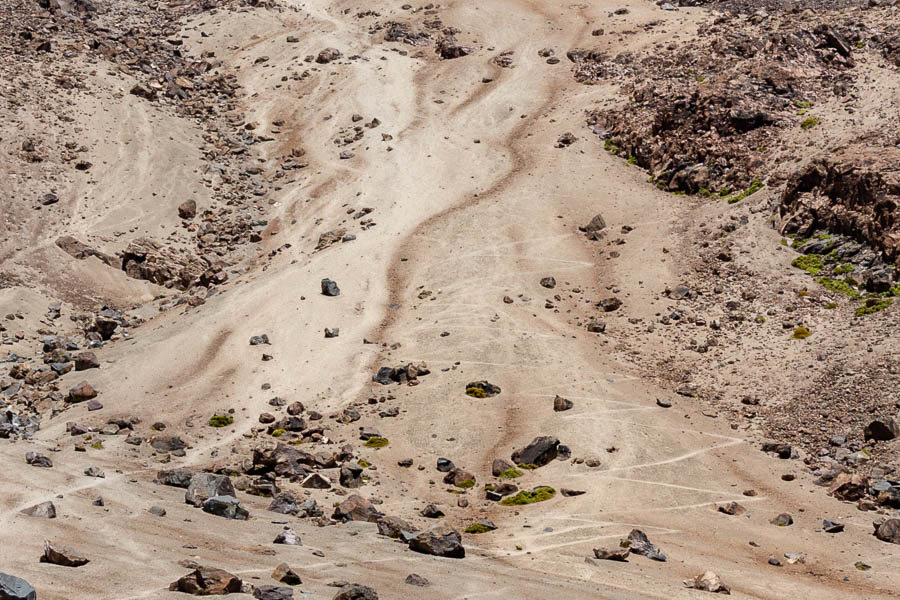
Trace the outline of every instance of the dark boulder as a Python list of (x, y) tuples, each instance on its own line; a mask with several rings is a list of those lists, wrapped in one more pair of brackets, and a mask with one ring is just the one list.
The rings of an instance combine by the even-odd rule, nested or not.
[(449, 558), (465, 558), (465, 550), (461, 542), (461, 535), (453, 528), (445, 524), (441, 524), (427, 530), (420, 532), (409, 540), (409, 548), (415, 552)]
[(557, 457), (558, 453), (559, 440), (551, 436), (542, 436), (534, 439), (529, 445), (514, 452), (511, 457), (513, 462), (518, 465), (519, 464), (534, 465), (538, 467), (543, 466), (549, 463)]

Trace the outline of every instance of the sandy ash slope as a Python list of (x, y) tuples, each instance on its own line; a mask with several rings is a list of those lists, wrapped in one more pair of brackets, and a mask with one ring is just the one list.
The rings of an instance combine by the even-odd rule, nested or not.
[[(894, 482), (898, 363), (898, 214), (897, 126), (900, 41), (890, 36), (898, 7), (878, 2), (841, 17), (827, 5), (790, 13), (777, 6), (696, 6), (664, 7), (641, 1), (582, 3), (505, 0), (424, 5), (312, 1), (140, 3), (16, 2), (6, 19), (0, 173), (3, 179), (0, 281), (2, 430), (0, 485), (0, 571), (26, 580), (42, 599), (186, 598), (168, 587), (203, 564), (234, 575), (232, 598), (375, 598), (344, 584), (369, 586), (379, 598), (694, 598), (709, 594), (684, 583), (711, 571), (734, 598), (889, 598), (899, 595), (900, 487)], [(702, 44), (746, 28), (752, 40), (792, 27), (801, 29), (789, 91), (756, 90), (736, 100), (739, 77), (775, 81), (758, 68), (777, 43), (725, 60)], [(229, 519), (185, 502), (186, 485), (217, 473), (213, 492), (237, 498), (250, 519)], [(375, 514), (402, 519), (409, 537), (434, 527), (459, 531), (465, 558), (437, 556), (448, 544), (407, 545)], [(632, 548), (627, 560), (606, 560), (637, 529), (667, 558), (655, 561)], [(77, 568), (41, 561), (46, 539), (90, 560)], [(706, 81), (733, 106), (716, 113), (723, 100), (668, 96)], [(496, 501), (544, 486), (556, 492), (545, 501), (515, 506)], [(553, 437), (535, 465), (511, 457), (539, 437)], [(696, 170), (678, 171), (688, 155), (711, 166), (700, 193)], [(288, 586), (271, 576), (283, 562), (303, 581)], [(285, 514), (269, 508), (289, 494), (299, 505)], [(50, 500), (54, 519), (23, 513)], [(362, 520), (340, 518), (346, 502), (357, 503)], [(303, 544), (272, 543), (289, 528)], [(666, 112), (690, 105), (698, 120)], [(494, 476), (496, 458), (517, 472)], [(326, 295), (323, 279), (334, 280), (341, 294)]]

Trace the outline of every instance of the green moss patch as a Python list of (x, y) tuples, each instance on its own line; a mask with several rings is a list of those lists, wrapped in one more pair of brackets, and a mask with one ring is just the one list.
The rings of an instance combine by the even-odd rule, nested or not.
[(853, 280), (841, 279), (837, 279), (826, 277), (822, 277), (815, 280), (828, 290), (851, 298), (855, 298), (861, 295), (851, 284)]
[(556, 495), (556, 491), (553, 487), (542, 486), (530, 491), (521, 491), (515, 495), (507, 497), (501, 500), (500, 504), (506, 506), (517, 506), (546, 501), (551, 499)]
[(523, 475), (523, 473), (521, 470), (514, 468), (510, 468), (501, 473), (499, 477), (503, 479), (512, 479), (517, 478)]
[(473, 488), (476, 483), (474, 479), (468, 479), (455, 484), (456, 487), (466, 489)]
[(91, 448), (98, 449), (103, 449), (103, 445), (102, 442), (98, 441), (91, 444)]
[(479, 523), (473, 523), (465, 528), (464, 532), (470, 534), (481, 534), (493, 531), (493, 529), (483, 524)]
[(225, 427), (233, 423), (233, 418), (228, 415), (215, 415), (209, 418), (209, 426), (217, 428)]
[(387, 446), (389, 444), (389, 440), (386, 438), (376, 436), (372, 436), (366, 441), (364, 445), (371, 448), (379, 448)]
[(482, 399), (488, 397), (484, 389), (479, 387), (472, 386), (466, 389), (466, 395), (476, 398), (480, 398)]
[(802, 129), (809, 129), (819, 124), (819, 120), (813, 117), (808, 117), (802, 121), (800, 125)]
[(272, 431), (271, 435), (274, 437), (279, 437), (285, 433), (287, 431), (284, 429), (276, 429)]
[(859, 317), (879, 312), (891, 306), (893, 302), (893, 298), (883, 298), (876, 301), (868, 300), (864, 305), (857, 308), (855, 312), (856, 316)]
[(795, 267), (803, 270), (812, 275), (817, 275), (824, 267), (823, 256), (816, 254), (811, 254), (807, 255), (802, 255), (797, 257), (792, 261), (791, 265)]
[(805, 339), (811, 336), (811, 331), (807, 327), (801, 326), (796, 328), (795, 328), (794, 332), (792, 336), (795, 339)]
[(750, 186), (745, 190), (727, 199), (728, 204), (733, 204), (739, 202), (760, 190), (764, 186), (763, 182), (757, 179), (754, 179)]

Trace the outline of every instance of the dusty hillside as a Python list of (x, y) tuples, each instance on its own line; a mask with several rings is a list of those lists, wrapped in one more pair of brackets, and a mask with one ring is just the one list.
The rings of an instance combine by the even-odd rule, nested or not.
[(900, 201), (900, 9), (893, 3), (785, 6), (778, 2), (577, 3), (506, 0), (436, 4), (214, 0), (198, 1), (12, 0), (0, 16), (0, 178), (0, 336), (1, 572), (0, 598), (109, 598), (178, 598), (190, 593), (263, 598), (688, 598), (719, 592), (742, 598), (888, 598), (897, 596), (900, 490), (897, 482)]

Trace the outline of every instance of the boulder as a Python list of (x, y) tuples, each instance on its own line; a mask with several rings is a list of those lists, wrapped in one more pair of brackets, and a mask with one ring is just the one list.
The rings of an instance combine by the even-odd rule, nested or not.
[(178, 214), (181, 219), (191, 219), (195, 217), (197, 212), (197, 208), (196, 201), (190, 199), (185, 201), (178, 206)]
[(37, 596), (34, 588), (24, 579), (3, 573), (0, 573), (0, 600), (36, 600)]
[(182, 488), (188, 488), (195, 473), (192, 471), (185, 469), (173, 469), (171, 470), (163, 470), (158, 472), (156, 480), (159, 484)]
[(320, 51), (316, 57), (315, 62), (319, 64), (326, 64), (338, 59), (342, 57), (342, 53), (337, 49), (329, 47), (324, 49)]
[(185, 494), (185, 502), (194, 506), (201, 506), (209, 498), (221, 496), (236, 497), (236, 493), (233, 484), (228, 476), (209, 473), (195, 473), (191, 479)]
[(514, 452), (511, 457), (513, 462), (518, 465), (519, 464), (534, 465), (539, 467), (548, 464), (557, 457), (558, 453), (559, 440), (551, 436), (542, 436), (536, 438), (527, 446)]
[(354, 494), (338, 505), (333, 512), (332, 518), (343, 522), (352, 521), (377, 522), (383, 515), (366, 499), (358, 495)]
[(173, 452), (185, 449), (187, 445), (179, 436), (160, 436), (154, 438), (150, 443), (151, 447), (152, 447), (159, 452)]
[(662, 562), (666, 562), (667, 558), (659, 549), (656, 545), (650, 542), (649, 539), (643, 531), (637, 529), (633, 529), (627, 538), (619, 544), (624, 547), (627, 546), (632, 553), (645, 556), (650, 559)]
[(511, 469), (515, 468), (515, 465), (505, 460), (501, 459), (494, 459), (492, 463), (492, 476), (499, 477), (503, 473)]
[(253, 589), (253, 597), (259, 600), (293, 600), (293, 590), (288, 587), (284, 587), (269, 585), (263, 585)]
[(333, 600), (378, 600), (378, 594), (373, 588), (357, 584), (349, 584), (343, 586), (334, 597)]
[[(39, 518), (44, 518), (51, 519), (56, 518), (56, 512), (55, 505), (50, 501), (46, 501), (27, 508), (21, 511), (23, 515)], [(2, 596), (0, 596), (0, 600), (2, 600)]]
[(553, 402), (553, 411), (560, 412), (570, 410), (574, 405), (572, 401), (562, 397), (558, 395), (556, 395)]
[(44, 468), (51, 468), (53, 464), (51, 459), (45, 455), (29, 451), (26, 454), (26, 463), (32, 466)]
[(597, 559), (604, 560), (620, 561), (625, 562), (630, 554), (630, 550), (626, 547), (618, 547), (613, 549), (605, 548), (597, 548), (593, 549), (594, 554)]
[(83, 381), (70, 389), (68, 393), (68, 400), (71, 402), (76, 403), (88, 400), (97, 396), (97, 392), (90, 384), (85, 381)]
[(321, 280), (321, 293), (326, 296), (335, 297), (340, 295), (340, 289), (337, 284), (337, 283), (327, 278)]
[(402, 538), (404, 533), (409, 534), (415, 533), (418, 530), (408, 522), (398, 517), (386, 516), (378, 519), (376, 523), (379, 534), (394, 539), (398, 539)]
[(888, 519), (876, 525), (875, 531), (874, 535), (880, 540), (886, 542), (896, 544), (900, 544), (900, 519), (892, 518), (894, 519)]
[(89, 466), (84, 470), (84, 474), (90, 477), (101, 478), (105, 478), (105, 474), (99, 467), (93, 466)]
[(340, 486), (347, 488), (359, 488), (361, 485), (361, 480), (363, 469), (354, 461), (342, 463), (340, 471)]
[(272, 579), (281, 583), (289, 585), (298, 585), (302, 583), (300, 576), (288, 565), (285, 563), (280, 563), (275, 569), (272, 574)]
[(461, 534), (447, 524), (440, 524), (427, 530), (421, 531), (409, 540), (409, 548), (416, 552), (442, 557), (455, 558), (465, 558), (465, 550), (461, 542)]
[(245, 520), (249, 519), (249, 512), (240, 505), (240, 501), (236, 498), (232, 496), (214, 496), (205, 500), (202, 505), (202, 510), (207, 513), (230, 519)]
[(421, 587), (426, 587), (431, 584), (428, 579), (417, 574), (413, 573), (408, 575), (405, 580), (405, 584)]
[(296, 499), (292, 493), (288, 491), (277, 494), (266, 510), (282, 514), (293, 515), (297, 513), (299, 509), (296, 502)]
[(273, 542), (275, 544), (302, 546), (302, 542), (299, 535), (291, 529), (287, 529), (278, 533)]
[(88, 351), (77, 354), (74, 358), (76, 372), (100, 367), (100, 363), (95, 353)]
[(873, 440), (878, 441), (888, 441), (894, 439), (900, 435), (900, 423), (895, 418), (891, 417), (886, 419), (878, 419), (874, 420), (867, 425), (864, 432), (865, 441)]
[(443, 482), (447, 484), (451, 484), (458, 487), (473, 487), (475, 483), (475, 475), (468, 471), (458, 468), (454, 468), (445, 475)]
[(223, 595), (242, 592), (243, 582), (237, 576), (217, 568), (201, 566), (169, 585), (169, 590), (201, 596), (218, 595)]
[(44, 541), (44, 552), (41, 558), (41, 562), (70, 567), (78, 567), (86, 564), (90, 561), (81, 553), (69, 547), (54, 544), (49, 541)]
[(683, 581), (686, 587), (698, 590), (716, 593), (730, 594), (730, 588), (722, 583), (719, 577), (714, 573), (710, 571), (706, 572), (691, 579)]
[(313, 473), (304, 479), (301, 484), (301, 487), (309, 489), (331, 489), (331, 481), (326, 477), (318, 473)]

